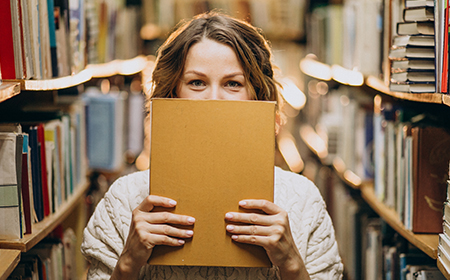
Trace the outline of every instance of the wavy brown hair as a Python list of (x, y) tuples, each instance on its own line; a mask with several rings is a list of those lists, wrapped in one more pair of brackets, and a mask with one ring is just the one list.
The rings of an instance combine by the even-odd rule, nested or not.
[(248, 23), (217, 12), (210, 12), (198, 15), (191, 20), (180, 25), (169, 37), (159, 49), (155, 67), (153, 72), (152, 81), (152, 89), (150, 97), (171, 98), (176, 97), (177, 87), (182, 76), (187, 55), (191, 46), (205, 38), (228, 45), (234, 50), (243, 69), (245, 78), (249, 87), (250, 98), (256, 100), (280, 101), (279, 94), (277, 87), (281, 85), (274, 79), (274, 73), (271, 61), (272, 55), (269, 45), (258, 29)]

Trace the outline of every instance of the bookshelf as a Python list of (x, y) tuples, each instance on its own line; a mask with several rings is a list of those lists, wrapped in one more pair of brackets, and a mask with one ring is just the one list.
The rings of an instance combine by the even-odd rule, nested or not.
[(57, 212), (50, 215), (40, 222), (33, 225), (32, 232), (31, 234), (24, 235), (23, 239), (13, 240), (0, 240), (0, 249), (12, 249), (19, 250), (22, 252), (27, 252), (34, 246), (47, 236), (48, 234), (52, 232), (54, 228), (63, 222), (76, 206), (81, 202), (85, 195), (89, 187), (89, 183), (84, 183), (78, 187), (72, 195), (60, 208)]
[[(394, 209), (390, 208), (378, 199), (375, 193), (373, 181), (363, 181), (354, 173), (346, 168), (345, 164), (341, 158), (335, 157), (330, 161), (328, 153), (321, 148), (323, 140), (320, 137), (309, 124), (302, 124), (300, 127), (300, 136), (302, 140), (310, 150), (314, 154), (318, 157), (323, 165), (331, 165), (338, 176), (344, 183), (354, 189), (359, 189), (361, 196), (368, 205), (399, 234), (431, 258), (435, 260), (439, 269), (447, 279), (450, 279), (450, 272), (446, 271), (442, 264), (437, 257), (438, 252), (439, 234), (416, 234), (405, 228), (397, 213)], [(333, 81), (341, 85), (354, 86), (373, 90), (376, 92), (402, 100), (428, 104), (436, 104), (439, 106), (450, 107), (450, 98), (447, 94), (433, 93), (419, 93), (415, 94), (411, 93), (392, 92), (381, 79), (371, 75), (364, 76), (362, 84), (351, 83), (337, 79), (332, 69), (334, 67), (318, 61), (312, 55), (308, 55), (302, 59), (299, 66), (303, 73), (310, 78), (327, 82)]]
[(362, 196), (369, 205), (395, 230), (404, 237), (412, 244), (424, 252), (433, 259), (437, 259), (437, 250), (439, 239), (437, 234), (415, 234), (405, 228), (403, 224), (398, 217), (398, 214), (394, 210), (389, 208), (377, 199), (373, 189), (373, 184), (368, 183), (366, 184), (362, 184), (361, 188), (360, 188)]
[(439, 258), (437, 260), (437, 266), (442, 273), (446, 279), (450, 279), (450, 272), (446, 270), (446, 269)]
[[(82, 219), (74, 217), (78, 215), (86, 215), (85, 210), (80, 210), (80, 206), (83, 202), (90, 187), (89, 177), (81, 180), (85, 182), (75, 187), (73, 192), (63, 204), (61, 204), (57, 211), (45, 218), (41, 221), (32, 225), (32, 233), (24, 235), (22, 239), (0, 240), (0, 280), (7, 279), (8, 277), (20, 261), (20, 254), (30, 250), (52, 232), (58, 225), (66, 224), (77, 227), (77, 237), (81, 240), (81, 236), (83, 228), (79, 228), (80, 221), (68, 221), (68, 219)], [(152, 61), (151, 57), (139, 55), (131, 59), (119, 59), (106, 63), (87, 65), (85, 69), (76, 74), (68, 76), (44, 80), (4, 80), (0, 87), (0, 107), (4, 101), (19, 95), (24, 92), (35, 92), (39, 97), (40, 94), (86, 84), (95, 79), (100, 79), (112, 77), (117, 75), (126, 76), (138, 74), (144, 71), (148, 65), (148, 63)], [(77, 256), (78, 262), (84, 259)]]
[(14, 82), (6, 82), (6, 81), (0, 84), (0, 102), (2, 102), (20, 93), (20, 83)]
[(21, 252), (20, 250), (0, 249), (0, 280), (6, 280), (10, 274), (14, 269), (16, 267), (20, 260)]

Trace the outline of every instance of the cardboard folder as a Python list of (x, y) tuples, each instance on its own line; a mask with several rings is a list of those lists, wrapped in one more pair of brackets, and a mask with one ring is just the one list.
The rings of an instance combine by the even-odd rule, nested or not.
[(247, 211), (239, 207), (238, 202), (243, 199), (265, 199), (273, 202), (275, 134), (275, 103), (266, 101), (193, 100), (181, 99), (151, 99), (151, 144), (150, 167), (150, 193), (171, 198), (177, 201), (177, 205), (172, 212), (195, 217), (194, 236), (181, 247), (156, 246), (149, 260), (149, 264), (158, 265), (259, 267), (270, 267), (271, 265), (264, 249), (260, 246), (238, 243), (232, 240), (226, 229), (225, 213), (232, 211)]

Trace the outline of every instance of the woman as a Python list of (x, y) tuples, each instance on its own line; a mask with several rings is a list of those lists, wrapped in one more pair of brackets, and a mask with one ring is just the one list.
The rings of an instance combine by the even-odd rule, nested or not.
[[(230, 212), (225, 215), (225, 219), (242, 225), (227, 226), (227, 230), (235, 242), (255, 244), (264, 248), (273, 264), (273, 268), (248, 268), (151, 266), (147, 264), (154, 247), (160, 245), (183, 246), (184, 240), (193, 236), (194, 231), (181, 229), (177, 225), (193, 225), (196, 218), (167, 212), (151, 212), (155, 206), (166, 207), (169, 211), (177, 202), (169, 198), (149, 195), (148, 171), (138, 172), (121, 178), (115, 182), (98, 205), (85, 230), (82, 251), (90, 262), (89, 278), (104, 279), (190, 279), (341, 279), (343, 267), (338, 252), (331, 221), (319, 192), (312, 182), (302, 176), (275, 168), (274, 203), (268, 201), (251, 199), (240, 201), (239, 205), (244, 208), (262, 210), (266, 215)], [(278, 100), (277, 83), (273, 76), (270, 50), (267, 43), (257, 30), (250, 25), (227, 16), (215, 13), (206, 13), (198, 16), (178, 28), (160, 48), (152, 80), (152, 97), (204, 99), (255, 100)]]

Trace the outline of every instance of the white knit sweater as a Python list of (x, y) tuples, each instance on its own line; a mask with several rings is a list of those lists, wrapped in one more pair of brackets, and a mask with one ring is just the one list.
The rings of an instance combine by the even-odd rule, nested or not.
[[(303, 176), (277, 168), (275, 170), (274, 202), (288, 212), (292, 235), (312, 279), (341, 279), (343, 268), (339, 254), (331, 220), (326, 210), (324, 202), (317, 188), (313, 183)], [(97, 206), (84, 232), (84, 238), (81, 249), (83, 254), (91, 263), (87, 279), (109, 279), (112, 272), (124, 247), (128, 235), (132, 212), (149, 194), (149, 175), (148, 171), (137, 172), (121, 178), (114, 183)], [(278, 272), (276, 268), (244, 268), (168, 266), (155, 266), (145, 265), (140, 272), (140, 279), (278, 279)]]

